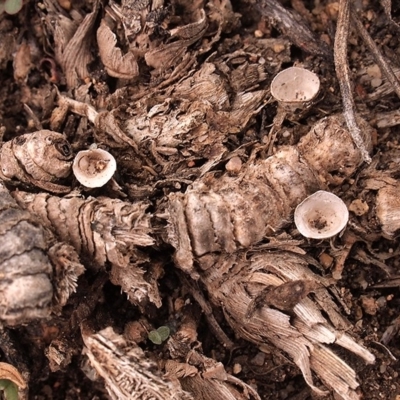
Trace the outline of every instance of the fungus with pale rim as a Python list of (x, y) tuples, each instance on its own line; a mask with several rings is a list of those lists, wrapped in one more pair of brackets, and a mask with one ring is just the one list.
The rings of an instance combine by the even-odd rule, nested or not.
[(89, 188), (103, 187), (112, 177), (116, 170), (116, 162), (114, 157), (107, 151), (100, 149), (91, 149), (78, 152), (73, 163), (73, 172), (77, 180), (83, 185)]
[(326, 239), (332, 237), (342, 231), (347, 224), (349, 217), (349, 212), (344, 202), (338, 197), (330, 192), (322, 191), (318, 191), (313, 194), (301, 202), (296, 208), (294, 215), (295, 224), (299, 232), (304, 236), (308, 238), (319, 239)]
[(296, 108), (300, 108), (305, 106), (316, 97), (320, 89), (320, 81), (318, 76), (314, 73), (304, 68), (296, 67), (290, 67), (278, 73), (273, 80), (271, 84), (271, 95), (279, 102), (282, 107)]

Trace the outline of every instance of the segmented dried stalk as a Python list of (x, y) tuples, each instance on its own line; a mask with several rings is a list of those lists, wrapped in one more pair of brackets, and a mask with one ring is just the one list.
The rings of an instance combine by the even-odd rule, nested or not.
[(65, 243), (55, 243), (54, 238), (39, 225), (27, 211), (21, 209), (1, 183), (0, 188), (0, 215), (1, 227), (0, 231), (2, 246), (0, 253), (0, 323), (11, 326), (26, 323), (37, 318), (43, 318), (48, 316), (52, 310), (52, 301), (57, 307), (65, 304), (69, 296), (76, 288), (77, 278), (84, 270), (73, 248)]
[[(329, 185), (338, 185), (353, 174), (363, 161), (362, 152), (355, 146), (342, 116), (334, 115), (317, 122), (297, 146), (282, 147), (272, 157), (254, 162), (244, 168), (240, 176), (236, 177), (227, 174), (217, 178), (210, 174), (194, 184), (185, 194), (170, 194), (170, 222), (169, 241), (176, 249), (175, 259), (178, 266), (196, 279), (201, 278), (216, 304), (222, 306), (230, 323), (240, 335), (258, 344), (268, 340), (290, 355), (302, 371), (307, 382), (316, 392), (324, 393), (313, 384), (311, 369), (317, 374), (328, 387), (338, 392), (343, 398), (348, 400), (358, 398), (354, 389), (358, 386), (355, 372), (323, 344), (336, 343), (358, 354), (368, 362), (373, 362), (373, 356), (348, 336), (341, 332), (347, 325), (323, 288), (328, 283), (307, 269), (307, 263), (299, 256), (285, 252), (269, 253), (258, 252), (254, 246), (264, 238), (273, 235), (290, 222), (294, 207), (310, 194)], [(258, 254), (247, 261), (238, 250), (251, 248)], [(371, 129), (365, 121), (358, 119), (368, 142)], [(320, 312), (322, 302), (324, 309), (331, 321), (324, 318)], [(315, 301), (306, 296), (311, 292), (315, 292)], [(293, 321), (288, 313), (293, 311), (297, 317)], [(193, 269), (195, 260), (201, 269)]]
[[(310, 194), (329, 185), (339, 185), (356, 170), (362, 161), (362, 154), (355, 146), (349, 133), (345, 127), (344, 118), (335, 114), (318, 122), (296, 147), (292, 146), (282, 147), (274, 156), (247, 166), (238, 178), (227, 174), (217, 179), (212, 175), (197, 182), (183, 194), (171, 194), (170, 199), (171, 220), (170, 231), (170, 241), (176, 249), (176, 263), (184, 270), (196, 274), (193, 268), (193, 255), (200, 257), (215, 252), (223, 252), (232, 253), (238, 249), (251, 247), (265, 237), (272, 235), (291, 221), (293, 209)], [(366, 136), (371, 133), (371, 129), (365, 121), (358, 119)]]
[(148, 282), (144, 277), (145, 272), (137, 265), (148, 260), (136, 247), (141, 246), (151, 246), (155, 241), (149, 236), (150, 228), (150, 215), (144, 212), (149, 205), (143, 202), (129, 203), (116, 199), (102, 197), (85, 199), (76, 195), (72, 195), (62, 198), (43, 193), (39, 194), (32, 194), (24, 192), (14, 192), (13, 195), (20, 204), (39, 218), (45, 226), (54, 231), (59, 239), (71, 244), (81, 256), (88, 268), (103, 268), (107, 262), (112, 265), (111, 278), (112, 282), (121, 286), (133, 302), (140, 303), (148, 298), (153, 302), (160, 306), (157, 283), (152, 281)]
[(166, 378), (162, 378), (156, 363), (145, 355), (144, 351), (137, 345), (133, 342), (129, 343), (121, 336), (117, 334), (113, 331), (111, 326), (97, 333), (92, 333), (87, 329), (83, 329), (82, 334), (83, 340), (85, 345), (84, 352), (87, 356), (92, 366), (104, 380), (106, 388), (112, 399), (119, 400), (164, 400), (168, 399), (187, 400), (192, 400), (193, 398), (190, 394), (183, 392), (179, 384), (174, 384)]
[(72, 161), (74, 156), (71, 146), (62, 134), (47, 130), (41, 130), (36, 132), (22, 135), (15, 138), (3, 144), (0, 150), (0, 176), (4, 181), (12, 183), (17, 181), (26, 184), (36, 186), (47, 191), (58, 193), (68, 193), (71, 187), (61, 184), (71, 173)]

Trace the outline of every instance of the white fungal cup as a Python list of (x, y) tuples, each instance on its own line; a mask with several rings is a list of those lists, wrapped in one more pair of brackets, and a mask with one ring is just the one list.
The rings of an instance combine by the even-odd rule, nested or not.
[(278, 73), (273, 80), (271, 84), (271, 95), (284, 107), (288, 107), (294, 109), (304, 107), (316, 97), (320, 89), (320, 81), (318, 76), (314, 73), (304, 68), (296, 67), (290, 67)]
[(307, 198), (297, 206), (294, 215), (295, 224), (299, 232), (304, 236), (308, 238), (319, 239), (327, 239), (337, 234), (343, 230), (347, 224), (349, 217), (349, 212), (344, 202), (338, 197), (330, 192), (322, 191), (318, 191)]
[(77, 180), (83, 185), (89, 188), (102, 187), (112, 178), (116, 170), (116, 159), (108, 152), (101, 149), (89, 149), (91, 150), (80, 151), (76, 156), (73, 163), (73, 172)]

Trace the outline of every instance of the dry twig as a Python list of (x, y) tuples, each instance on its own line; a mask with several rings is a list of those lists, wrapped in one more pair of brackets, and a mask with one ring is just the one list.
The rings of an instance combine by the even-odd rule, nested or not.
[(362, 136), (360, 129), (357, 124), (355, 116), (355, 105), (349, 75), (350, 71), (347, 59), (347, 44), (350, 20), (350, 0), (341, 0), (335, 38), (334, 51), (334, 58), (337, 77), (339, 82), (343, 105), (343, 112), (346, 122), (355, 144), (360, 149), (364, 161), (369, 163), (371, 160), (364, 142)]

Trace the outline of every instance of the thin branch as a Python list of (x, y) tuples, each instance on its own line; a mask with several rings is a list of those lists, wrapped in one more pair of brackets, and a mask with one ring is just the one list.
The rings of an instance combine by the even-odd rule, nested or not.
[(285, 8), (276, 0), (257, 0), (256, 2), (259, 10), (262, 15), (270, 20), (273, 25), (285, 35), (288, 37), (291, 42), (304, 51), (310, 54), (319, 55), (330, 58), (332, 57), (331, 51), (327, 44), (320, 40), (310, 29), (304, 22), (300, 15), (294, 11), (290, 11)]
[(360, 20), (357, 16), (356, 13), (352, 13), (352, 20), (355, 25), (359, 35), (367, 46), (371, 52), (374, 58), (380, 69), (384, 74), (392, 86), (392, 88), (396, 93), (400, 99), (400, 83), (398, 79), (390, 66), (384, 58), (380, 51), (378, 47), (365, 28)]
[(339, 7), (339, 11), (334, 48), (334, 58), (336, 73), (339, 82), (342, 98), (344, 118), (354, 142), (357, 147), (361, 152), (364, 161), (370, 163), (371, 159), (366, 148), (361, 132), (357, 124), (355, 116), (355, 105), (350, 80), (350, 70), (347, 59), (347, 45), (350, 22), (350, 0), (340, 0)]

